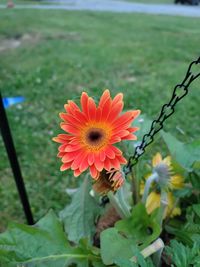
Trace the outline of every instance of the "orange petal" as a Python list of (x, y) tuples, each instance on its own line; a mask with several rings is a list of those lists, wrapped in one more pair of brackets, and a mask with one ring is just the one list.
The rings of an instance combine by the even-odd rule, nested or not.
[(93, 153), (91, 153), (93, 152), (89, 153), (88, 158), (88, 162), (90, 166), (93, 165), (95, 158)]
[(74, 170), (74, 176), (77, 177), (81, 174), (80, 170), (79, 169), (75, 169), (77, 170)]
[(108, 172), (111, 168), (111, 163), (109, 158), (106, 158), (104, 162), (104, 167)]
[(111, 167), (118, 170), (120, 169), (120, 163), (118, 159), (116, 158), (110, 160), (111, 164)]
[(123, 108), (123, 103), (119, 103), (121, 102), (117, 103), (113, 108), (113, 104), (112, 107), (107, 119), (109, 122), (113, 122), (121, 112)]
[(108, 146), (105, 151), (106, 156), (111, 159), (114, 159), (115, 158), (115, 154), (112, 148), (112, 146)]
[(91, 176), (95, 179), (98, 179), (99, 173), (94, 165), (90, 166), (90, 172)]
[(64, 107), (66, 111), (70, 114), (74, 115), (75, 113), (74, 114), (75, 110), (80, 110), (78, 106), (72, 101), (69, 100), (67, 105), (66, 103), (64, 106)]
[(138, 131), (140, 128), (138, 127), (133, 127), (126, 129), (131, 133)]
[(62, 129), (67, 132), (75, 135), (79, 134), (80, 130), (71, 125), (65, 123), (61, 123), (60, 125), (61, 129)]
[(79, 105), (76, 105), (74, 101), (70, 100), (68, 100), (68, 103), (71, 109), (74, 110), (80, 110), (78, 106)]
[(117, 136), (113, 136), (110, 141), (110, 144), (113, 144), (121, 141), (121, 138)]
[(88, 108), (88, 100), (89, 98), (86, 92), (83, 92), (81, 96), (81, 104), (83, 113), (87, 116)]
[(57, 157), (62, 158), (65, 154), (65, 152), (59, 152), (57, 155)]
[(88, 119), (87, 118), (84, 113), (81, 112), (77, 110), (75, 111), (75, 115), (77, 119), (77, 120), (81, 121), (83, 123), (87, 122)]
[(133, 135), (134, 134), (130, 134), (126, 136), (121, 138), (123, 140), (137, 140), (137, 136)]
[(60, 113), (59, 115), (61, 119), (62, 119), (67, 122), (69, 122), (69, 123), (78, 127), (79, 127), (84, 123), (80, 121), (75, 118), (76, 117), (65, 113)]
[(127, 160), (121, 155), (122, 156), (117, 156), (117, 158), (121, 165), (122, 164), (126, 164), (127, 162)]
[(96, 116), (96, 105), (93, 99), (90, 97), (88, 100), (88, 111), (89, 119), (91, 120), (95, 120)]
[(115, 135), (120, 137), (121, 138), (129, 135), (130, 134), (129, 131), (125, 130), (121, 130), (116, 132), (115, 130)]
[(67, 145), (65, 149), (65, 152), (71, 152), (76, 151), (78, 154), (78, 150), (82, 149), (81, 148), (80, 145)]
[(62, 166), (60, 168), (61, 171), (64, 171), (70, 168), (71, 167), (71, 163), (66, 163), (62, 164)]
[(59, 145), (58, 150), (61, 152), (65, 152), (65, 147), (66, 149), (67, 144), (64, 144), (60, 146)]
[(80, 141), (75, 137), (76, 138), (72, 137), (74, 138), (70, 141), (69, 142), (70, 145), (80, 145)]
[(99, 122), (101, 120), (102, 112), (101, 108), (98, 107), (96, 111), (96, 121)]
[(97, 170), (100, 172), (102, 171), (104, 164), (100, 159), (100, 156), (97, 152), (95, 155), (95, 159), (94, 164)]
[(107, 100), (108, 99), (110, 98), (110, 93), (108, 89), (106, 89), (103, 93), (100, 99), (99, 103), (99, 107), (102, 107), (105, 103)]
[(71, 167), (73, 171), (74, 170), (76, 169), (79, 168), (83, 158), (85, 157), (86, 153), (85, 151), (81, 150), (77, 153), (76, 154), (76, 155), (73, 162)]
[(85, 154), (82, 158), (79, 168), (80, 172), (82, 172), (86, 170), (89, 166), (88, 161), (88, 154)]
[(129, 121), (134, 119), (134, 116), (135, 112), (133, 111), (129, 111), (123, 114), (113, 122), (113, 124), (115, 127), (116, 128), (120, 127), (121, 125), (125, 124)]
[(69, 152), (64, 155), (62, 159), (63, 164), (64, 163), (69, 162), (74, 160), (77, 155), (76, 151), (74, 152)]
[(103, 163), (104, 159), (105, 161), (106, 155), (104, 151), (100, 151), (100, 159)]
[(122, 155), (122, 151), (116, 147), (114, 146), (112, 146), (112, 150), (114, 151), (115, 155), (120, 155), (118, 156)]
[(53, 139), (52, 137), (52, 140), (58, 143), (64, 143), (66, 141), (58, 137), (54, 137)]
[(123, 94), (122, 93), (118, 93), (114, 98), (113, 101), (113, 105), (111, 106), (113, 106), (118, 103), (121, 102), (123, 102)]
[(109, 98), (105, 101), (104, 105), (101, 106), (102, 110), (101, 120), (104, 121), (106, 120), (110, 112), (111, 108), (111, 103), (112, 103), (110, 98)]

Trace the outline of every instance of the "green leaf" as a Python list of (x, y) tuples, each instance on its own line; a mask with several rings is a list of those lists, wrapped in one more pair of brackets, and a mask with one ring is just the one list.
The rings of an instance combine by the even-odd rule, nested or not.
[(129, 260), (135, 255), (137, 255), (138, 247), (139, 244), (141, 249), (147, 246), (159, 236), (161, 230), (160, 226), (156, 223), (154, 219), (148, 215), (145, 208), (143, 204), (139, 203), (133, 209), (131, 218), (124, 219), (119, 221), (115, 224), (115, 228), (111, 228), (106, 230), (102, 232), (100, 237), (101, 243), (101, 253), (102, 259), (105, 264), (112, 264), (118, 260), (121, 262)]
[(128, 239), (120, 234), (116, 228), (111, 228), (104, 230), (101, 234), (100, 238), (101, 244), (101, 256), (104, 264), (108, 265), (113, 264), (116, 259), (120, 257), (120, 258), (128, 260), (132, 257), (134, 256), (135, 249), (134, 247), (134, 243), (132, 240)]
[(134, 134), (137, 136), (137, 140), (140, 141), (142, 141), (143, 137), (149, 130), (151, 126), (152, 122), (152, 120), (151, 120), (144, 114), (141, 115), (134, 120), (134, 126), (139, 127), (139, 131), (138, 131)]
[(76, 192), (73, 196), (71, 204), (65, 207), (64, 211), (61, 211), (60, 216), (63, 222), (64, 222), (65, 230), (68, 235), (68, 239), (76, 243), (82, 238), (87, 238), (91, 241), (95, 231), (95, 220), (97, 216), (100, 212), (100, 209), (93, 197), (89, 193), (91, 189), (91, 183), (90, 179), (86, 178), (83, 182), (81, 186)]
[(158, 223), (151, 217), (147, 214), (145, 206), (141, 203), (139, 203), (133, 208), (131, 217), (118, 221), (115, 225), (118, 231), (122, 232), (125, 236), (133, 240), (133, 242), (137, 244), (137, 245), (141, 245), (141, 249), (147, 246), (159, 236), (161, 232), (161, 229)]
[(162, 136), (170, 151), (171, 155), (186, 169), (190, 171), (194, 163), (198, 162), (200, 159), (200, 140), (197, 140), (192, 142), (188, 144), (185, 144), (176, 139), (175, 137), (170, 134), (163, 131), (162, 132)]
[(116, 259), (114, 263), (118, 266), (121, 267), (138, 267), (138, 264), (135, 263), (130, 261), (130, 260), (118, 258), (119, 259)]
[(200, 218), (200, 204), (193, 204), (192, 207), (196, 215)]
[(128, 260), (120, 258), (119, 258), (115, 260), (115, 264), (120, 267), (154, 267), (154, 266), (150, 258), (147, 258), (145, 259), (138, 249), (136, 249), (135, 254), (135, 258), (137, 259), (137, 263), (132, 261), (133, 260)]
[(178, 240), (179, 241), (183, 242), (183, 243), (188, 245), (191, 246), (192, 246), (193, 242), (192, 238), (191, 233), (185, 230), (183, 226), (179, 228), (168, 225), (167, 226), (166, 224), (165, 229), (169, 234), (175, 235)]
[[(170, 242), (170, 246), (166, 247), (165, 250), (166, 253), (170, 258), (173, 264), (177, 267), (183, 267), (194, 266), (194, 262), (196, 264), (198, 261), (199, 263), (199, 248), (195, 243), (192, 248), (187, 247), (189, 246), (184, 246), (183, 244), (176, 241), (177, 240), (173, 240)], [(196, 267), (199, 265), (195, 265)]]
[(99, 255), (93, 251), (93, 249), (81, 243), (79, 247), (71, 247), (67, 239), (61, 223), (53, 212), (51, 210), (47, 215), (38, 222), (35, 226), (31, 226), (14, 223), (11, 224), (6, 232), (0, 235), (0, 266), (7, 267), (17, 267), (15, 266), (24, 267), (53, 267), (57, 266), (62, 267), (66, 267), (75, 262), (79, 267), (89, 267), (89, 263), (93, 262), (101, 262)]

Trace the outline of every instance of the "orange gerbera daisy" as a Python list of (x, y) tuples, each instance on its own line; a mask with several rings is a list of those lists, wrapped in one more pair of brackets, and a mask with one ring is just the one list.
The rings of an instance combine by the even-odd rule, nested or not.
[(63, 121), (60, 127), (68, 134), (60, 134), (52, 140), (60, 143), (58, 157), (62, 158), (61, 172), (70, 168), (74, 171), (74, 176), (79, 176), (84, 171), (89, 168), (92, 177), (96, 179), (99, 177), (99, 173), (104, 169), (109, 171), (113, 168), (119, 171), (120, 167), (120, 164), (126, 164), (126, 159), (122, 156), (122, 152), (116, 147), (112, 145), (123, 140), (136, 140), (136, 137), (133, 133), (139, 129), (136, 127), (131, 127), (132, 121), (139, 115), (140, 111), (138, 110), (130, 111), (120, 114), (123, 108), (123, 94), (119, 93), (112, 100), (109, 90), (105, 90), (100, 99), (99, 105), (97, 107), (92, 97), (91, 99), (84, 91), (81, 96), (81, 105), (82, 111), (73, 101), (69, 101), (65, 106), (66, 113), (60, 113), (60, 116)]

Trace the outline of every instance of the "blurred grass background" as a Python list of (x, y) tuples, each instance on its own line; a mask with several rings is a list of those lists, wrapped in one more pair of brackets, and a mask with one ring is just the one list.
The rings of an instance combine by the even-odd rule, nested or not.
[[(74, 187), (81, 178), (73, 178), (71, 171), (62, 173), (59, 170), (60, 162), (56, 157), (58, 145), (52, 142), (52, 137), (60, 133), (58, 113), (62, 111), (67, 99), (73, 99), (78, 100), (82, 90), (86, 90), (89, 94), (98, 98), (105, 88), (109, 88), (113, 96), (118, 92), (124, 92), (125, 109), (140, 109), (148, 116), (154, 118), (159, 112), (162, 105), (170, 99), (174, 85), (182, 81), (189, 63), (199, 57), (199, 38), (200, 34), (199, 19), (195, 18), (143, 15), (139, 14), (123, 14), (36, 10), (17, 10), (13, 9), (0, 12), (0, 56), (1, 60), (0, 69), (0, 87), (4, 96), (9, 97), (19, 95), (25, 96), (26, 101), (20, 105), (10, 107), (7, 111), (23, 174), (35, 219), (39, 218), (51, 207), (57, 211), (62, 208), (68, 200), (65, 190), (68, 187)], [(189, 141), (199, 135), (200, 126), (198, 122), (199, 108), (198, 103), (200, 98), (199, 89), (199, 81), (196, 81), (186, 98), (182, 100), (175, 113), (166, 124), (165, 129), (173, 133), (176, 137), (181, 138), (180, 129), (185, 133), (185, 139)], [(0, 230), (4, 228), (10, 219), (20, 221), (24, 220), (23, 214), (1, 137), (0, 140)]]

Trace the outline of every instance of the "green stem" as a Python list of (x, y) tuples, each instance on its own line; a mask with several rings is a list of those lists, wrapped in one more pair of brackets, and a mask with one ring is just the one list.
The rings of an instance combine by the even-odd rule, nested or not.
[(118, 191), (119, 202), (124, 213), (126, 217), (130, 217), (131, 215), (130, 211), (125, 199), (124, 194), (124, 187), (121, 187)]
[(167, 196), (167, 192), (165, 190), (161, 190), (161, 199), (159, 211), (158, 216), (158, 221), (161, 227), (162, 227), (164, 217), (166, 208), (168, 204)]
[(127, 217), (126, 215), (126, 211), (125, 213), (121, 206), (118, 200), (115, 196), (112, 191), (109, 191), (107, 195), (110, 201), (111, 205), (115, 208), (117, 212), (120, 216), (121, 218), (125, 218)]
[(137, 183), (135, 173), (133, 171), (132, 169), (132, 171), (129, 175), (129, 177), (131, 181), (131, 186), (132, 196), (133, 204), (137, 204), (138, 200), (137, 202)]
[(142, 201), (145, 205), (147, 198), (148, 197), (151, 186), (151, 184), (155, 181), (157, 181), (159, 177), (157, 173), (155, 171), (147, 180), (145, 184), (144, 195), (143, 193)]

